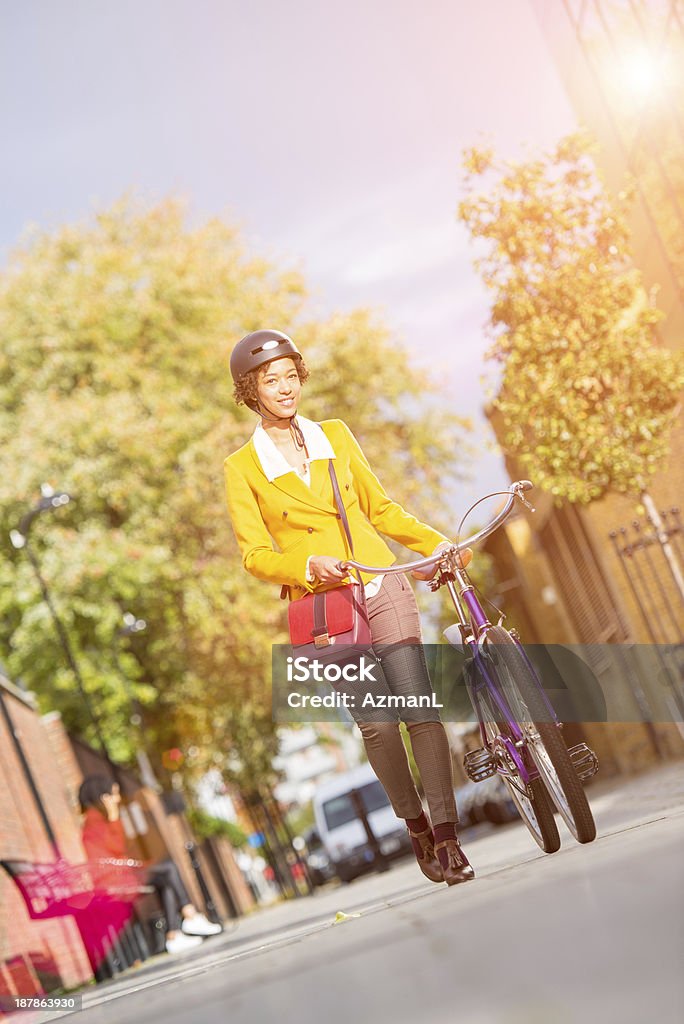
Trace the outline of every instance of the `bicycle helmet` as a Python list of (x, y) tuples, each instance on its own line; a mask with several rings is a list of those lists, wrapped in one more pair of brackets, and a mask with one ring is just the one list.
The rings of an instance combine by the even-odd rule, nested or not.
[[(271, 361), (285, 357), (293, 358), (298, 364), (303, 358), (296, 345), (289, 336), (279, 331), (266, 329), (250, 333), (240, 340), (234, 348), (230, 358), (230, 371), (235, 385), (246, 374)], [(254, 411), (260, 412), (257, 404), (248, 400), (244, 402)]]
[(295, 344), (290, 337), (283, 333), (275, 330), (264, 329), (252, 333), (242, 338), (234, 348), (230, 358), (230, 371), (235, 382), (246, 373), (272, 360), (288, 356), (292, 357), (301, 355)]

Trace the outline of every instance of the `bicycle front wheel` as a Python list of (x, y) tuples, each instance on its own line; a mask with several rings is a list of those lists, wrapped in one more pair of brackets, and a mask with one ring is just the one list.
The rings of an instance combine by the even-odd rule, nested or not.
[(525, 785), (500, 738), (505, 737), (511, 738), (508, 723), (497, 719), (492, 709), (492, 704), (487, 696), (481, 694), (479, 701), (481, 718), (489, 747), (499, 763), (505, 762), (508, 774), (499, 771), (499, 777), (503, 780), (521, 818), (537, 845), (546, 853), (555, 853), (560, 847), (560, 838), (553, 812), (553, 807), (542, 779), (537, 777)]
[(573, 836), (581, 843), (591, 842), (596, 836), (596, 825), (581, 781), (571, 760), (557, 722), (548, 720), (549, 711), (538, 683), (515, 641), (503, 627), (493, 626), (487, 632), (486, 647), (513, 710), (525, 736), (526, 746), (552, 800)]

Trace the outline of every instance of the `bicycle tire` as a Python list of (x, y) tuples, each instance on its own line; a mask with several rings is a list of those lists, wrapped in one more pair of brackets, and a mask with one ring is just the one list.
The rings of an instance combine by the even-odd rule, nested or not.
[[(543, 852), (548, 854), (557, 852), (561, 844), (560, 836), (554, 816), (553, 807), (546, 789), (541, 778), (531, 780), (526, 787), (529, 795), (525, 797), (516, 786), (514, 782), (499, 772), (499, 776), (505, 784), (520, 817), (534, 840)], [(484, 722), (488, 742), (494, 742), (497, 735), (505, 735), (509, 733), (508, 723), (497, 720), (488, 699), (480, 697), (480, 701), (483, 713), (488, 715)], [(491, 737), (487, 731), (487, 726), (491, 726)], [(519, 784), (523, 782), (518, 778)]]
[(503, 627), (493, 626), (487, 631), (486, 646), (505, 690), (512, 708), (527, 739), (527, 749), (541, 776), (550, 799), (558, 810), (574, 838), (581, 844), (593, 841), (596, 836), (596, 825), (581, 781), (570, 758), (566, 745), (556, 722), (547, 721), (549, 712), (538, 684), (516, 642)]

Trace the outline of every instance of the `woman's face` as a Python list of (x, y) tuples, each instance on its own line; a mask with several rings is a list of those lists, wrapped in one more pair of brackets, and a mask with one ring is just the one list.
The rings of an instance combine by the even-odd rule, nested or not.
[(277, 417), (288, 419), (295, 415), (301, 393), (301, 385), (294, 360), (289, 357), (283, 357), (259, 368), (257, 382), (257, 394), (260, 403), (268, 412)]

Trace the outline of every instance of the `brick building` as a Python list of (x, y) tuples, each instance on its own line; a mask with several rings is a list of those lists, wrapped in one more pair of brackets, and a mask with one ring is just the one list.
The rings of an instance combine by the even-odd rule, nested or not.
[[(678, 351), (684, 350), (684, 123), (684, 13), (680, 0), (665, 0), (656, 4), (635, 3), (630, 0), (566, 0), (558, 5), (532, 0), (532, 5), (562, 81), (580, 123), (588, 127), (600, 144), (596, 159), (609, 189), (617, 192), (633, 181), (636, 198), (630, 220), (635, 262), (643, 276), (645, 286), (666, 316), (656, 328), (660, 344)], [(534, 527), (545, 548), (566, 578), (578, 547), (588, 547), (603, 607), (598, 609), (608, 639), (626, 638), (645, 642), (676, 643), (681, 640), (684, 604), (669, 570), (655, 547), (650, 562), (638, 548), (631, 559), (619, 559), (608, 537), (611, 531), (627, 526), (627, 540), (636, 538), (630, 523), (639, 516), (641, 530), (649, 530), (641, 509), (627, 497), (612, 495), (582, 511), (568, 508), (546, 515), (542, 528)], [(681, 413), (671, 436), (671, 452), (649, 489), (658, 511), (680, 506), (684, 488), (684, 418)], [(624, 568), (633, 568), (647, 576), (637, 600)], [(570, 609), (577, 626), (584, 628), (584, 609), (579, 606)], [(675, 534), (673, 545), (682, 553), (681, 534)], [(676, 519), (671, 515), (664, 525), (676, 528)], [(591, 565), (581, 571), (592, 573)]]
[[(650, 714), (650, 694), (646, 692), (644, 724), (635, 724), (636, 713), (610, 725), (585, 725), (587, 739), (600, 755), (603, 773), (637, 770), (657, 760), (684, 756), (683, 727), (665, 719), (680, 718), (684, 704), (682, 650), (684, 627), (684, 601), (651, 523), (637, 500), (614, 494), (588, 506), (554, 506), (548, 496), (534, 492), (535, 515), (521, 512), (487, 542), (495, 561), (501, 602), (527, 641), (534, 643), (652, 645), (662, 662), (671, 714)], [(680, 352), (684, 347), (684, 140), (681, 112), (684, 99), (684, 16), (677, 0), (652, 5), (600, 0), (564, 0), (559, 4), (530, 0), (578, 120), (592, 131), (601, 146), (597, 158), (608, 187), (618, 191), (630, 177), (636, 185), (636, 201), (630, 224), (635, 261), (665, 317), (658, 327), (659, 343)], [(656, 506), (683, 565), (684, 542), (676, 512), (684, 493), (684, 417), (680, 416), (672, 432), (670, 455), (648, 489)], [(643, 703), (646, 680), (626, 675), (614, 684), (630, 687), (636, 704)], [(506, 461), (511, 480), (522, 476), (513, 458)], [(594, 670), (602, 682), (599, 652)], [(490, 416), (496, 434), (498, 417)]]
[[(33, 696), (17, 688), (0, 672), (0, 859), (52, 863), (58, 854), (72, 864), (86, 861), (80, 837), (81, 823), (77, 795), (85, 774), (112, 774), (98, 752), (68, 737), (57, 712), (41, 717)], [(0, 870), (0, 995), (28, 995), (76, 986), (91, 979), (91, 969), (77, 929), (71, 917), (37, 921), (29, 918), (20, 894), (8, 876)], [(118, 776), (126, 800), (122, 816), (131, 856), (153, 862), (168, 856), (174, 860), (197, 907), (204, 908), (205, 902), (184, 843), (193, 838), (183, 815), (177, 814), (151, 789), (141, 787), (133, 775), (119, 769)], [(238, 916), (251, 908), (254, 901), (226, 839), (213, 839), (198, 849), (197, 855), (213, 903), (221, 919)], [(142, 916), (159, 912), (155, 896), (146, 897)]]
[[(80, 838), (79, 821), (74, 802), (74, 784), (80, 777), (73, 757), (63, 743), (56, 753), (49, 740), (49, 732), (55, 734), (55, 723), (46, 728), (31, 697), (0, 676), (0, 697), (4, 711), (0, 718), (0, 857), (52, 863), (55, 852), (22, 761), (22, 751), (38, 790), (38, 797), (51, 826), (61, 854), (73, 863), (85, 860)], [(91, 978), (90, 966), (72, 917), (36, 922), (29, 919), (20, 895), (4, 872), (0, 872), (0, 993), (12, 995), (30, 995), (60, 987), (73, 987)]]

